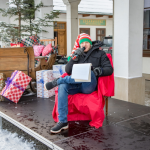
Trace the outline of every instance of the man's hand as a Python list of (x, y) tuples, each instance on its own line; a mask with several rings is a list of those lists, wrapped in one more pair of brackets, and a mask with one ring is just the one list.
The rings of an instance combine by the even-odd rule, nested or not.
[(99, 67), (95, 67), (97, 68), (93, 68), (93, 73), (94, 71), (95, 76), (100, 76), (102, 73), (102, 69)]
[(84, 49), (82, 48), (77, 48), (79, 49), (75, 50), (74, 54), (79, 56), (82, 55), (85, 48)]
[(72, 54), (72, 58), (74, 61), (78, 61), (78, 56), (74, 54)]
[(83, 54), (84, 56), (84, 53), (85, 47), (81, 48), (79, 48), (72, 53), (72, 58), (74, 61), (78, 61), (78, 57)]

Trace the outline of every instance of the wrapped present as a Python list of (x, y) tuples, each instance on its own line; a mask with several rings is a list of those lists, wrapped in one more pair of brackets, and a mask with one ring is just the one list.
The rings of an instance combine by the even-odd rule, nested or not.
[(65, 74), (65, 65), (59, 65), (61, 64), (57, 65), (53, 65), (53, 77), (55, 78), (59, 78), (64, 72)]
[(22, 72), (17, 70), (15, 70), (12, 74), (10, 78), (7, 78), (6, 84), (1, 93), (0, 94), (1, 95), (12, 101), (16, 103), (18, 103), (19, 100), (27, 86), (31, 80), (31, 78), (29, 76)]
[(37, 97), (48, 98), (54, 95), (55, 95), (55, 88), (52, 89), (48, 91), (44, 89), (44, 83), (51, 82), (53, 79), (54, 81), (53, 72), (52, 70), (40, 70), (42, 71), (37, 71), (36, 73), (37, 87)]
[[(4, 73), (0, 73), (0, 92), (1, 92), (5, 85), (5, 78), (6, 80), (5, 75)], [(4, 97), (0, 95), (0, 101), (4, 101)]]

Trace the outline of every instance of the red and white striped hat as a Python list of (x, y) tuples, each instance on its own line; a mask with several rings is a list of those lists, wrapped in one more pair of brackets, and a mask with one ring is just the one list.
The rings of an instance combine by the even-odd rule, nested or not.
[(82, 34), (79, 34), (75, 42), (74, 46), (73, 51), (79, 48), (81, 43), (84, 42), (89, 42), (92, 46), (92, 41), (90, 36), (89, 35), (85, 33), (80, 33)]

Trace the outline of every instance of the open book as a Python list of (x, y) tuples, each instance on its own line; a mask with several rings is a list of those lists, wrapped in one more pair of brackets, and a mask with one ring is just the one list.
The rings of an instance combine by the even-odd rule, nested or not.
[(71, 78), (75, 79), (75, 82), (91, 82), (91, 68), (92, 64), (90, 63), (85, 63), (81, 64), (74, 64), (73, 66)]

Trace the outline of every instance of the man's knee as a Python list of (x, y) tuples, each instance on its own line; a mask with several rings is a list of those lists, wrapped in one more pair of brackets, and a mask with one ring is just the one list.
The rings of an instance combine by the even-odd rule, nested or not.
[(65, 91), (63, 90), (68, 91), (68, 84), (60, 84), (58, 87), (59, 92), (60, 91)]
[(85, 94), (89, 94), (93, 92), (94, 90), (95, 89), (89, 86), (90, 87), (82, 89), (82, 92)]

